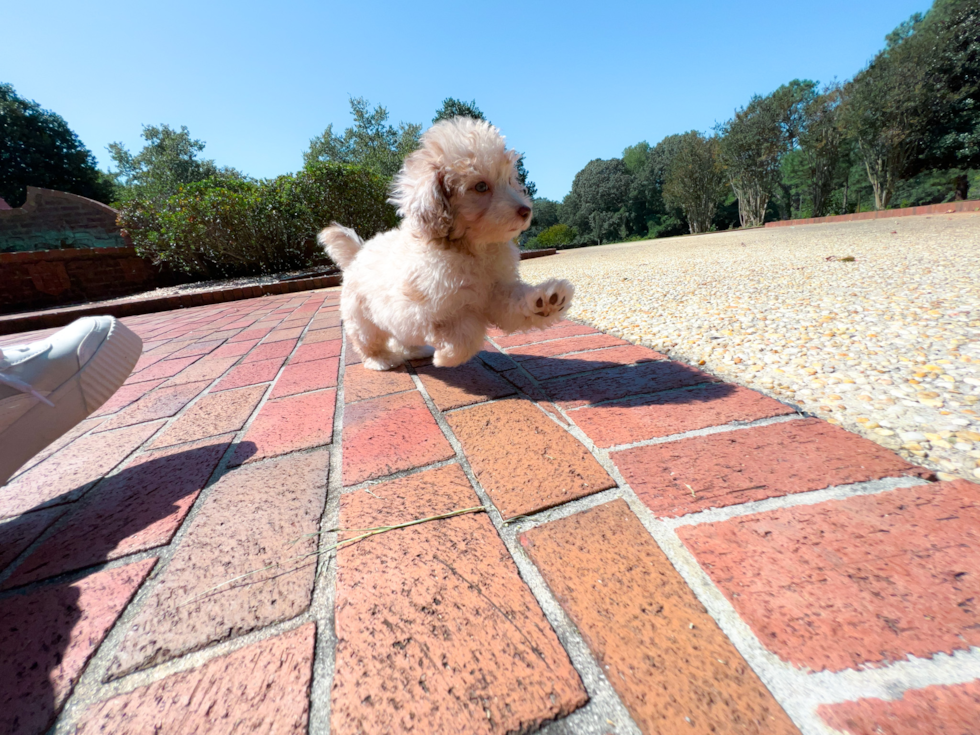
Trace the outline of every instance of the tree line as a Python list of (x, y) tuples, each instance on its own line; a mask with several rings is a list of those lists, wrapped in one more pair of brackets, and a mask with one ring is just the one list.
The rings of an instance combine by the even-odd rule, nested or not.
[(793, 80), (767, 95), (757, 95), (709, 133), (694, 131), (668, 136), (652, 147), (645, 141), (626, 148), (620, 158), (591, 160), (575, 177), (570, 191), (561, 202), (537, 198), (531, 229), (522, 237), (526, 247), (563, 247), (762, 225), (765, 221), (831, 215), (968, 198), (971, 187), (980, 183), (980, 0), (937, 0), (926, 14), (915, 14), (886, 37), (886, 45), (862, 70), (846, 83)]
[[(536, 197), (532, 227), (521, 237), (524, 247), (564, 247), (761, 225), (768, 220), (818, 216), (968, 198), (971, 187), (980, 183), (980, 0), (936, 0), (928, 13), (914, 15), (886, 37), (886, 45), (862, 70), (846, 83), (793, 80), (767, 95), (758, 95), (709, 132), (692, 131), (668, 136), (652, 147), (646, 140), (626, 148), (620, 158), (591, 160), (574, 178), (571, 189), (561, 202)], [(262, 182), (203, 157), (205, 143), (192, 137), (186, 127), (144, 126), (142, 150), (133, 154), (118, 142), (108, 146), (115, 170), (100, 172), (92, 155), (59, 115), (17, 95), (11, 84), (0, 84), (0, 194), (12, 207), (23, 203), (27, 184), (64, 190), (123, 207), (157, 207), (189, 185), (246, 189), (272, 185), (282, 177)], [(389, 121), (388, 111), (361, 98), (350, 98), (353, 125), (341, 132), (328, 125), (303, 154), (304, 171), (316, 164), (355, 166), (387, 181), (397, 172), (405, 156), (418, 146), (423, 124)], [(446, 98), (432, 122), (460, 115), (487, 119), (475, 102)], [(520, 177), (532, 197), (537, 193), (521, 158)]]
[[(205, 142), (192, 137), (186, 126), (145, 125), (142, 132), (143, 148), (134, 154), (121, 143), (113, 142), (107, 147), (114, 168), (107, 173), (98, 169), (94, 157), (60, 115), (18, 95), (12, 85), (0, 83), (0, 197), (15, 208), (24, 202), (27, 185), (66, 191), (118, 206), (134, 200), (163, 201), (184, 186), (210, 180), (215, 186), (223, 182), (257, 182), (234, 168), (218, 166), (214, 161), (203, 157)], [(386, 107), (372, 106), (363, 98), (349, 99), (354, 124), (342, 132), (335, 132), (333, 123), (312, 140), (303, 155), (304, 168), (318, 162), (352, 165), (389, 180), (398, 171), (405, 156), (417, 148), (424, 125), (402, 122), (392, 126)], [(432, 123), (459, 115), (487, 120), (474, 101), (468, 102), (449, 97), (436, 111)], [(533, 198), (537, 186), (529, 179), (522, 156), (518, 164), (519, 178)]]

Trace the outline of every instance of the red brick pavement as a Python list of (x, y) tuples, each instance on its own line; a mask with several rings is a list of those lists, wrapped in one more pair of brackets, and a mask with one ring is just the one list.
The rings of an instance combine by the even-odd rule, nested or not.
[[(557, 719), (571, 732), (667, 732), (966, 732), (980, 717), (977, 671), (980, 622), (980, 487), (964, 481), (942, 483), (883, 449), (768, 398), (583, 325), (566, 321), (548, 330), (510, 336), (493, 329), (478, 359), (448, 371), (421, 361), (391, 373), (368, 372), (342, 341), (336, 289), (241, 300), (125, 319), (146, 345), (139, 369), (102, 409), (32, 460), (0, 493), (0, 680), (4, 682), (0, 731), (119, 732), (532, 732)], [(902, 678), (908, 656), (931, 660), (933, 678)], [(861, 696), (841, 702), (838, 675), (864, 682)], [(892, 678), (887, 690), (868, 677), (883, 669)]]

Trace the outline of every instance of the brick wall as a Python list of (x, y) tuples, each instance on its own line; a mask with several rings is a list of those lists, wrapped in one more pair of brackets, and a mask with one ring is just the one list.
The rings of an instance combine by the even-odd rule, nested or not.
[(169, 277), (147, 261), (137, 255), (133, 247), (99, 247), (101, 248), (52, 250), (33, 252), (0, 253), (0, 313), (10, 313), (67, 304), (114, 298), (152, 289), (170, 282)]
[(107, 205), (69, 193), (28, 186), (25, 204), (18, 208), (0, 208), (0, 253), (32, 251), (71, 248), (79, 249), (126, 246), (130, 244), (121, 233), (116, 221), (117, 212)]

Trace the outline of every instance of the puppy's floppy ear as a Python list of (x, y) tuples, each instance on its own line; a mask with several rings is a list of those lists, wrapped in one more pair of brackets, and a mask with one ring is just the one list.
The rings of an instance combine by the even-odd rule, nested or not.
[(410, 221), (413, 227), (430, 239), (446, 238), (451, 228), (453, 218), (448, 194), (445, 187), (445, 172), (442, 166), (443, 157), (440, 150), (426, 146), (414, 152), (406, 159), (402, 169), (395, 178), (393, 194), (390, 201), (397, 206), (399, 215)]

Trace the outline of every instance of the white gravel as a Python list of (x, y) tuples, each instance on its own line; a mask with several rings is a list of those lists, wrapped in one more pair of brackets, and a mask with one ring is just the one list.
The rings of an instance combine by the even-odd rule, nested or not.
[(942, 479), (958, 477), (980, 480), (980, 266), (980, 215), (962, 214), (740, 231), (587, 248), (522, 263), (522, 275), (531, 282), (555, 276), (568, 278), (578, 287), (570, 317), (695, 365), (729, 381), (748, 386), (856, 432), (940, 473)]

